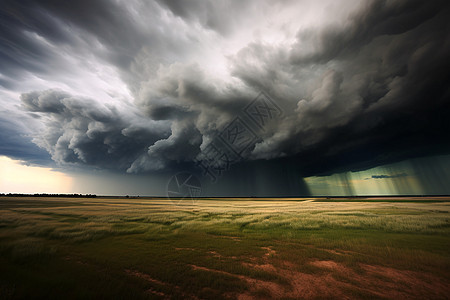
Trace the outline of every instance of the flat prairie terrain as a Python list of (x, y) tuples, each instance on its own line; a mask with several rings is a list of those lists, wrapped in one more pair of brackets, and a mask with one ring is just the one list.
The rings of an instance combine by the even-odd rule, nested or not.
[(209, 199), (177, 201), (162, 199), (4, 197), (0, 199), (0, 299), (289, 299), (331, 298), (336, 299), (445, 299), (450, 298), (450, 199), (446, 198), (306, 199)]

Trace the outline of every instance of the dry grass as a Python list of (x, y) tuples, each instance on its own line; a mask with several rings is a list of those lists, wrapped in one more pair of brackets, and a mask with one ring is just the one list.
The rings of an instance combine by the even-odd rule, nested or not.
[[(164, 199), (76, 199), (0, 198), (0, 266), (4, 271), (0, 278), (0, 292), (8, 298), (18, 299), (32, 296), (61, 298), (73, 293), (73, 298), (234, 298), (333, 298), (337, 296), (351, 298), (444, 298), (449, 294), (450, 244), (450, 202), (317, 202), (313, 199), (290, 201), (254, 201), (200, 200), (194, 205), (189, 204), (177, 206)], [(77, 291), (78, 285), (86, 288)], [(53, 286), (51, 295), (47, 291)]]

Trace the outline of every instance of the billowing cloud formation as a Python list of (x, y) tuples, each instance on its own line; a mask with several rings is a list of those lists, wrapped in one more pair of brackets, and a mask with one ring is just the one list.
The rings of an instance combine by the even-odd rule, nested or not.
[(249, 160), (272, 160), (295, 165), (304, 176), (363, 169), (411, 157), (449, 152), (449, 127), (450, 30), (447, 22), (450, 12), (448, 1), (347, 1), (337, 4), (333, 1), (316, 4), (312, 1), (247, 1), (244, 6), (237, 1), (186, 2), (182, 1), (80, 1), (68, 7), (58, 1), (47, 0), (22, 4), (8, 0), (0, 11), (2, 16), (0, 59), (0, 83), (4, 89), (22, 93), (22, 109), (34, 116), (44, 127), (34, 132), (34, 142), (48, 151), (55, 162), (140, 172), (159, 170), (190, 162), (263, 90), (283, 108), (283, 117), (258, 132), (260, 139), (243, 159)]
[(34, 92), (23, 94), (21, 98), (24, 108), (28, 111), (41, 114), (45, 127), (44, 131), (35, 137), (34, 142), (46, 150), (52, 155), (52, 159), (58, 163), (83, 164), (104, 168), (127, 169), (151, 145), (163, 137), (168, 136), (169, 132), (167, 124), (154, 121), (144, 117), (133, 107), (116, 107), (105, 104), (101, 105), (89, 99), (75, 98), (64, 92), (53, 90), (48, 90), (43, 92)]

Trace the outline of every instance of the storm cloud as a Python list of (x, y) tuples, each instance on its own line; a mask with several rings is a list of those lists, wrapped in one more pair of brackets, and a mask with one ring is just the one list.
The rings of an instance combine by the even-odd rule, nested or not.
[[(283, 117), (272, 122), (258, 133), (258, 140), (241, 159), (271, 165), (289, 165), (299, 177), (365, 169), (414, 157), (449, 153), (450, 33), (448, 22), (450, 7), (447, 1), (344, 1), (339, 4), (331, 0), (318, 5), (311, 1), (249, 1), (244, 4), (234, 1), (128, 1), (78, 1), (72, 5), (50, 1), (6, 1), (0, 10), (0, 86), (11, 95), (1, 100), (22, 116), (23, 125), (39, 123), (28, 135), (33, 143), (49, 153), (52, 160), (62, 166), (82, 166), (138, 173), (194, 166), (196, 159), (217, 136), (263, 91), (275, 101), (283, 111)], [(6, 109), (0, 112), (5, 119)], [(4, 128), (10, 125), (0, 122)]]
[(143, 116), (133, 107), (117, 107), (106, 104), (102, 105), (90, 99), (77, 98), (59, 90), (48, 90), (43, 92), (32, 92), (21, 95), (23, 109), (40, 115), (45, 126), (41, 132), (34, 136), (33, 142), (48, 151), (55, 162), (69, 164), (83, 164), (103, 168), (109, 168), (113, 165), (118, 169), (127, 169), (148, 147), (162, 138), (170, 136), (168, 123), (153, 121)]

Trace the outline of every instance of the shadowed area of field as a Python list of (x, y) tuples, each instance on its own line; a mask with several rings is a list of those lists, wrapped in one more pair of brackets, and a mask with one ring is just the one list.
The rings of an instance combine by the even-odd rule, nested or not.
[(167, 199), (79, 198), (6, 198), (0, 198), (0, 292), (1, 299), (57, 298), (89, 299), (108, 298), (163, 299), (192, 299), (337, 298), (375, 298), (446, 299), (450, 293), (450, 202), (449, 198), (361, 199), (208, 199), (175, 201), (178, 205)]

